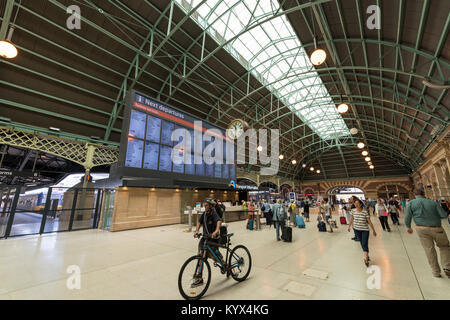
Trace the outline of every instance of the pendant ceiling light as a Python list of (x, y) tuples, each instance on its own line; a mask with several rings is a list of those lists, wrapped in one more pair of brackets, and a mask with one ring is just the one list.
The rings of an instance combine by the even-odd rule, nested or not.
[(284, 155), (280, 154), (279, 157), (280, 160), (283, 160), (284, 159)]
[(371, 160), (371, 158), (370, 157), (366, 157), (365, 160), (365, 161), (370, 162)]
[(352, 128), (351, 127), (350, 132), (352, 135), (356, 135), (358, 133), (358, 129), (356, 128)]
[(316, 66), (318, 66), (324, 63), (326, 59), (327, 56), (325, 51), (324, 50), (319, 48), (320, 49), (315, 49), (310, 58), (312, 64)]
[(337, 108), (338, 112), (342, 114), (347, 112), (349, 110), (349, 106), (345, 103), (341, 103)]
[(365, 156), (369, 155), (368, 154), (368, 151), (364, 150), (363, 152), (362, 150), (362, 155)]
[[(315, 49), (312, 53), (310, 57), (310, 60), (313, 65), (318, 66), (324, 63), (327, 57), (327, 55), (325, 51), (324, 50), (317, 47), (317, 41), (315, 35), (314, 36), (314, 45)], [(315, 34), (315, 29), (314, 32)]]
[(357, 145), (357, 146), (359, 149), (363, 149), (365, 146), (366, 145), (362, 142), (359, 142)]
[(314, 171), (314, 167), (310, 167), (310, 171)]
[(0, 54), (1, 58), (12, 59), (18, 56), (18, 51), (15, 45), (11, 41), (14, 30), (12, 26), (9, 31), (9, 33), (7, 39), (5, 40), (0, 41)]
[(315, 171), (317, 172), (315, 173), (320, 174), (321, 171), (319, 169)]
[(292, 160), (292, 164), (294, 165), (298, 162), (295, 160), (296, 159)]

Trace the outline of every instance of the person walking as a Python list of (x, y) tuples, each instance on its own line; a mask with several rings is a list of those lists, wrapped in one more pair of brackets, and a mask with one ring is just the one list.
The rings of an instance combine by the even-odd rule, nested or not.
[(331, 208), (330, 204), (328, 202), (328, 198), (325, 198), (322, 203), (322, 216), (326, 223), (327, 224), (329, 225), (330, 230), (327, 231), (331, 233), (333, 232), (333, 228), (331, 223), (330, 222), (331, 216), (332, 218)]
[[(254, 221), (255, 207), (253, 201), (249, 201), (248, 206), (248, 212), (247, 229), (248, 229), (252, 230), (254, 227)], [(250, 221), (252, 221), (252, 228), (250, 228)]]
[(399, 217), (398, 206), (398, 202), (391, 197), (388, 204), (389, 208), (389, 212), (391, 216), (391, 219), (394, 225), (396, 225), (394, 224), (400, 225), (398, 217)]
[(382, 227), (385, 232), (386, 230), (389, 232), (391, 231), (388, 222), (388, 213), (389, 211), (387, 207), (384, 203), (382, 199), (380, 198), (377, 203), (375, 207), (375, 211), (380, 221)]
[(446, 233), (441, 224), (441, 219), (445, 219), (447, 217), (447, 213), (434, 201), (425, 198), (425, 192), (421, 189), (416, 189), (414, 192), (416, 198), (410, 201), (406, 209), (404, 220), (409, 234), (413, 234), (413, 230), (411, 227), (411, 221), (413, 218), (417, 228), (415, 228), (425, 252), (434, 277), (441, 277), (441, 269), (438, 260), (435, 245), (440, 249), (441, 262), (445, 273), (450, 279), (450, 244)]
[(281, 199), (279, 199), (272, 207), (273, 215), (272, 219), (275, 225), (277, 242), (281, 240), (280, 235), (280, 230), (283, 225), (284, 227), (285, 222), (285, 218), (286, 216), (284, 207)]
[(266, 219), (266, 225), (270, 227), (272, 224), (272, 218), (270, 204), (265, 201), (267, 200), (263, 200), (263, 202), (261, 208), (262, 213), (263, 211), (264, 216)]
[(303, 215), (307, 223), (308, 221), (309, 223), (309, 210), (310, 208), (309, 201), (307, 198), (304, 202)]
[(288, 207), (289, 217), (290, 224), (296, 227), (296, 204), (293, 202), (291, 202)]
[(364, 262), (367, 267), (369, 266), (370, 257), (369, 256), (369, 238), (370, 232), (369, 225), (372, 230), (375, 237), (377, 235), (373, 225), (370, 219), (370, 215), (365, 207), (364, 209), (362, 200), (356, 199), (358, 200), (354, 200), (355, 209), (353, 210), (348, 229), (349, 233), (352, 227), (355, 233), (361, 244), (363, 250)]

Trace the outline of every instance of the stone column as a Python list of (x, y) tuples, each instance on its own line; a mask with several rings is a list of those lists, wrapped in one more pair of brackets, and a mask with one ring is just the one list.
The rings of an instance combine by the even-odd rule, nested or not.
[(433, 168), (436, 176), (438, 187), (436, 198), (440, 198), (443, 197), (446, 199), (450, 199), (450, 190), (445, 179), (445, 175), (443, 171), (439, 162), (435, 163), (433, 163)]

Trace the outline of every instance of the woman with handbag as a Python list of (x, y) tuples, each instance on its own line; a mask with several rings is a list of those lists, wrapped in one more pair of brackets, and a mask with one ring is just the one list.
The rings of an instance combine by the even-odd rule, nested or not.
[(379, 219), (382, 227), (385, 232), (386, 230), (389, 232), (391, 231), (388, 222), (388, 211), (389, 211), (386, 205), (384, 204), (382, 198), (378, 199), (377, 203), (375, 207), (375, 212), (376, 212)]

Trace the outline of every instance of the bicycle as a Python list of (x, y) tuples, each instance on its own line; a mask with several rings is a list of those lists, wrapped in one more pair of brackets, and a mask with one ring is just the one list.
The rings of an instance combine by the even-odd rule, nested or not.
[[(178, 279), (178, 285), (180, 293), (186, 300), (196, 300), (201, 298), (206, 292), (209, 287), (211, 279), (211, 268), (207, 259), (209, 254), (212, 257), (215, 267), (219, 267), (222, 274), (226, 274), (227, 278), (230, 276), (236, 281), (241, 282), (248, 278), (251, 268), (252, 262), (249, 250), (244, 245), (238, 245), (231, 249), (230, 248), (231, 243), (230, 238), (235, 234), (231, 233), (223, 236), (226, 240), (226, 244), (208, 242), (213, 238), (206, 236), (200, 254), (191, 257), (185, 262), (181, 268)], [(222, 260), (222, 255), (213, 248), (222, 248), (226, 249), (226, 255), (225, 260)], [(203, 237), (201, 233), (198, 233), (197, 238)], [(200, 280), (200, 284), (195, 284)], [(205, 277), (205, 271), (207, 274)]]

